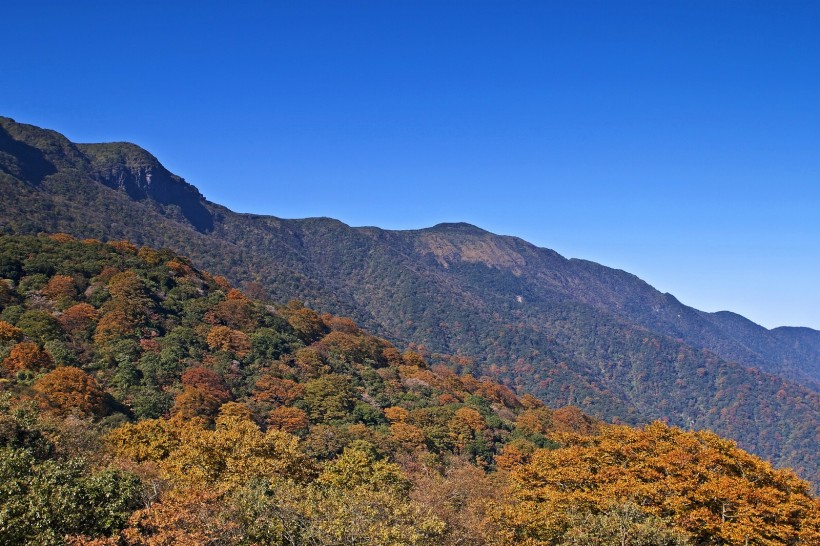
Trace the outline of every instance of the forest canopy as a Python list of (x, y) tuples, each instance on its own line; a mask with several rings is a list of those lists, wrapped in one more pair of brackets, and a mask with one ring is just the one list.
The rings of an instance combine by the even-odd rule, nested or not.
[(263, 545), (502, 545), (639, 544), (643, 545), (820, 544), (819, 505), (808, 484), (788, 470), (779, 470), (712, 433), (686, 431), (657, 422), (638, 428), (602, 423), (573, 407), (553, 408), (486, 378), (431, 363), (423, 346), (398, 347), (363, 330), (352, 320), (311, 310), (296, 300), (281, 306), (255, 298), (170, 251), (141, 247), (125, 241), (104, 243), (59, 234), (34, 237), (0, 236), (0, 542), (6, 544), (145, 545), (188, 544)]

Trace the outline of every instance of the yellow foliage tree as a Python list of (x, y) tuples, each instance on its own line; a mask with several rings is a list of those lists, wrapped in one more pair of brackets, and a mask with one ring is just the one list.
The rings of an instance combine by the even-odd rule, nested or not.
[(553, 436), (564, 446), (556, 450), (537, 450), (526, 463), (513, 468), (511, 476), (514, 487), (514, 507), (501, 510), (500, 515), (510, 537), (519, 537), (519, 544), (532, 545), (556, 544), (571, 526), (570, 515), (576, 512), (599, 514), (611, 509), (613, 503), (631, 503), (652, 516), (669, 517), (678, 529), (692, 535), (698, 544), (757, 544), (763, 546), (794, 544), (818, 534), (818, 509), (809, 492), (809, 485), (786, 470), (775, 470), (767, 463), (737, 448), (734, 443), (707, 432), (686, 432), (657, 422), (640, 429), (618, 426), (604, 426), (599, 436), (565, 434)]
[(0, 343), (7, 343), (13, 341), (18, 341), (23, 338), (23, 334), (22, 330), (5, 321), (0, 320)]
[(313, 473), (312, 464), (299, 448), (297, 438), (287, 433), (272, 429), (264, 433), (248, 418), (247, 413), (235, 410), (237, 405), (226, 404), (227, 409), (218, 416), (215, 429), (209, 429), (201, 419), (146, 420), (134, 425), (125, 425), (109, 434), (109, 442), (117, 453), (139, 462), (150, 461), (157, 462), (168, 479), (180, 489), (231, 489), (249, 480), (277, 476), (302, 480)]
[(209, 347), (214, 350), (228, 351), (235, 354), (238, 358), (243, 358), (249, 354), (251, 347), (251, 342), (247, 335), (240, 331), (232, 329), (226, 326), (216, 326), (211, 328), (206, 337), (206, 341)]

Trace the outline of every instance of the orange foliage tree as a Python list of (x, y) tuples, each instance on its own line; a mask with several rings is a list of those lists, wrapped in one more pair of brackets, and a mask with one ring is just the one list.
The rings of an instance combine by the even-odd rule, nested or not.
[(176, 396), (174, 404), (171, 410), (171, 415), (179, 419), (191, 419), (199, 417), (210, 419), (215, 415), (221, 404), (220, 399), (215, 396), (196, 387), (186, 386), (181, 393)]
[(278, 378), (271, 375), (263, 375), (256, 383), (254, 398), (262, 403), (271, 405), (275, 407), (289, 405), (304, 394), (304, 386), (291, 380)]
[(256, 311), (252, 302), (246, 298), (237, 290), (233, 289), (229, 291), (226, 299), (218, 303), (209, 311), (205, 314), (205, 320), (211, 324), (218, 325), (224, 325), (239, 330), (251, 329), (255, 326), (257, 319)]
[(218, 400), (220, 404), (225, 402), (231, 398), (231, 393), (221, 376), (212, 370), (201, 367), (194, 367), (187, 370), (181, 375), (181, 382), (183, 386), (197, 388), (207, 395), (211, 396)]
[(13, 341), (20, 341), (23, 337), (23, 333), (21, 329), (14, 326), (6, 321), (0, 320), (0, 343), (7, 343)]
[(49, 299), (58, 300), (62, 298), (74, 298), (77, 294), (77, 288), (72, 277), (58, 274), (53, 276), (41, 291), (41, 293)]
[(95, 328), (94, 339), (95, 343), (102, 344), (121, 338), (131, 336), (136, 336), (138, 333), (139, 322), (135, 320), (129, 315), (125, 309), (118, 307), (108, 312), (101, 317)]
[(75, 335), (80, 332), (87, 330), (97, 318), (98, 312), (92, 305), (85, 303), (79, 303), (68, 308), (60, 315), (58, 316), (58, 320), (64, 329), (70, 334)]
[(77, 414), (83, 416), (98, 416), (103, 414), (106, 408), (105, 394), (94, 378), (79, 368), (70, 367), (59, 367), (39, 379), (34, 385), (34, 390), (41, 406), (59, 415)]
[(269, 413), (267, 421), (269, 427), (274, 429), (293, 434), (302, 431), (307, 430), (309, 424), (309, 420), (306, 412), (298, 408), (285, 406), (274, 409)]
[(319, 340), (327, 332), (328, 328), (316, 312), (303, 306), (301, 302), (293, 300), (285, 307), (281, 311), (281, 313), (294, 329), (301, 340), (307, 344)]
[(36, 344), (32, 342), (24, 341), (13, 346), (8, 356), (3, 360), (2, 365), (4, 370), (9, 373), (13, 373), (25, 369), (36, 371), (49, 368), (54, 364), (50, 355)]

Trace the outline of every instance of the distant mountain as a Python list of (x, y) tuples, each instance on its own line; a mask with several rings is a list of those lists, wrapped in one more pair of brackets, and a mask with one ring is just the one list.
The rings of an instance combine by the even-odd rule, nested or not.
[(706, 313), (690, 308), (628, 273), (583, 260), (569, 259), (514, 237), (498, 236), (467, 224), (443, 224), (415, 231), (389, 231), (371, 227), (353, 228), (333, 219), (285, 220), (269, 216), (240, 214), (208, 201), (191, 185), (166, 170), (151, 154), (131, 144), (73, 144), (60, 134), (0, 118), (0, 230), (9, 233), (63, 232), (105, 240), (125, 239), (186, 254), (208, 269), (245, 286), (246, 290), (280, 303), (297, 297), (312, 307), (354, 317), (360, 324), (402, 346), (421, 346), (434, 359), (496, 379), (513, 388), (531, 390), (552, 406), (576, 404), (597, 417), (635, 423), (661, 418), (678, 425), (712, 429), (780, 465), (790, 465), (806, 477), (820, 483), (820, 467), (814, 455), (820, 451), (820, 341), (820, 331), (790, 328), (766, 329), (732, 313)]

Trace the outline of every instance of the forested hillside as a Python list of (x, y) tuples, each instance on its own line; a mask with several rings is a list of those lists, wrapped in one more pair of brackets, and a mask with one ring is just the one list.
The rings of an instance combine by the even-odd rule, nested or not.
[(0, 118), (0, 228), (6, 233), (66, 232), (80, 238), (93, 237), (104, 241), (125, 239), (189, 256), (206, 269), (225, 276), (249, 294), (281, 305), (295, 298), (316, 309), (353, 317), (356, 322), (400, 347), (420, 350), (432, 362), (453, 370), (491, 377), (515, 392), (531, 392), (552, 406), (576, 405), (597, 419), (635, 424), (661, 419), (686, 428), (709, 428), (781, 466), (792, 466), (801, 476), (820, 483), (818, 461), (820, 333), (807, 329), (765, 329), (731, 313), (707, 314), (688, 307), (632, 275), (583, 260), (571, 260), (513, 237), (498, 236), (466, 224), (445, 224), (422, 230), (397, 232), (371, 228), (352, 228), (332, 219), (284, 220), (266, 216), (239, 214), (205, 200), (193, 186), (169, 172), (149, 153), (131, 144), (74, 144), (60, 134)]
[(674, 545), (748, 544), (813, 544), (820, 539), (820, 515), (808, 483), (737, 448), (734, 443), (707, 432), (688, 432), (657, 422), (640, 429), (605, 424), (570, 406), (551, 410), (531, 395), (519, 395), (491, 380), (430, 363), (419, 351), (404, 351), (366, 332), (349, 319), (316, 312), (295, 301), (279, 306), (256, 300), (171, 251), (59, 235), (0, 238), (0, 543), (30, 545), (402, 545), (609, 545), (624, 537), (641, 544)]

